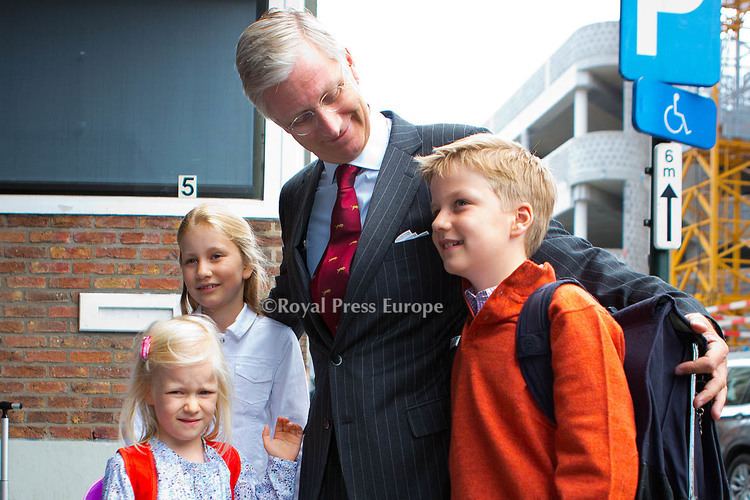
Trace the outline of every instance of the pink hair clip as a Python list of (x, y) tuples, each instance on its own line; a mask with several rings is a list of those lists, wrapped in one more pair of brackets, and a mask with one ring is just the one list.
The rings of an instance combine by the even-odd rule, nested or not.
[(149, 334), (149, 336), (145, 336), (142, 340), (141, 346), (141, 350), (140, 355), (142, 360), (147, 361), (150, 350), (152, 338)]

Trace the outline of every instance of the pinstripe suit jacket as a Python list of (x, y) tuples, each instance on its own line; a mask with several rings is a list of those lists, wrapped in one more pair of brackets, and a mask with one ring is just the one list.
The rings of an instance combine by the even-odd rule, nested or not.
[[(351, 270), (345, 303), (364, 304), (368, 312), (343, 311), (335, 339), (317, 314), (295, 315), (273, 314), (275, 318), (308, 333), (316, 377), (316, 389), (305, 433), (300, 495), (301, 499), (317, 499), (321, 488), (331, 435), (334, 428), (347, 492), (350, 499), (437, 499), (449, 497), (448, 468), (449, 420), (450, 338), (459, 332), (466, 315), (458, 279), (447, 274), (429, 237), (395, 244), (395, 237), (407, 229), (417, 233), (431, 229), (430, 192), (418, 174), (413, 156), (429, 154), (433, 148), (484, 130), (463, 125), (413, 126), (391, 112), (384, 113), (393, 120), (391, 134)], [(621, 306), (670, 288), (658, 279), (633, 273), (610, 255), (567, 233), (555, 222), (535, 260), (551, 262), (559, 276), (575, 276), (607, 305)], [(280, 195), (280, 218), (284, 248), (281, 269), (270, 298), (308, 305), (310, 275), (306, 267), (305, 242), (308, 220), (323, 164), (315, 161), (287, 182)], [(385, 302), (443, 304), (443, 313), (426, 316), (385, 311)], [(671, 290), (688, 311), (701, 310), (699, 305), (680, 292)]]

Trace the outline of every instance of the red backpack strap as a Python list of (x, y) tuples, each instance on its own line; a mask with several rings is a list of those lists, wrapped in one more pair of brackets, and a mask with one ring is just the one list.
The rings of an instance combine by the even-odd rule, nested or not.
[(120, 448), (118, 452), (123, 459), (125, 465), (125, 469), (134, 492), (135, 500), (157, 500), (157, 474), (156, 467), (152, 451), (148, 443), (138, 444), (124, 448)]
[(235, 496), (235, 488), (238, 481), (241, 469), (241, 459), (239, 453), (235, 448), (228, 444), (219, 442), (206, 440), (206, 443), (217, 451), (227, 465), (230, 473), (230, 487), (233, 500)]

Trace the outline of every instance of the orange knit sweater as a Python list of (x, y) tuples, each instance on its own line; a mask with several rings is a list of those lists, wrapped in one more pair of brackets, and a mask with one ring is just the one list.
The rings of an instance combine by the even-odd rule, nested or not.
[(520, 310), (527, 297), (541, 285), (555, 280), (554, 270), (547, 264), (540, 266), (528, 260), (499, 285), (476, 317), (470, 314), (465, 326), (452, 371), (452, 429), (450, 455), (452, 499), (550, 499), (554, 498), (631, 499), (635, 496), (638, 468), (633, 407), (623, 369), (624, 340), (621, 328), (593, 298), (577, 286), (564, 284), (555, 293), (549, 309), (554, 390), (557, 425), (553, 426), (538, 408), (527, 390), (515, 356), (515, 328)]

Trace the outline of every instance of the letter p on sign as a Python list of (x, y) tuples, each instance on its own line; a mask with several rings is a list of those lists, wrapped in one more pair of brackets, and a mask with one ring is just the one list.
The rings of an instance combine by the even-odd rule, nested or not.
[(718, 82), (720, 74), (721, 32), (720, 10), (722, 0), (621, 0), (620, 41), (620, 71), (624, 79), (635, 81), (641, 77), (662, 81), (666, 83), (703, 86), (711, 86)]
[(637, 46), (636, 51), (638, 55), (657, 56), (657, 36), (658, 26), (657, 19), (659, 13), (680, 14), (685, 14), (691, 12), (701, 5), (704, 0), (638, 0), (637, 13)]

